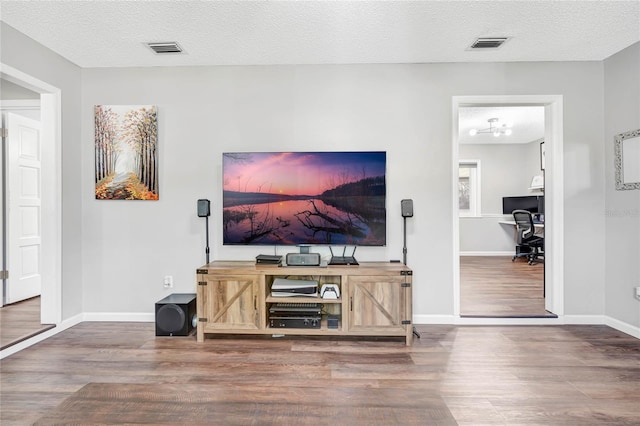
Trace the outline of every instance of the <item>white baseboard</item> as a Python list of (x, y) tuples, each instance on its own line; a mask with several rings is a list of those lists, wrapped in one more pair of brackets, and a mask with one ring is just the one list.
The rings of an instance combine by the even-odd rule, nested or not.
[(451, 325), (455, 324), (455, 316), (451, 315), (413, 315), (413, 321), (414, 325), (440, 324), (445, 325)]
[(554, 325), (563, 324), (562, 318), (494, 318), (472, 317), (459, 317), (451, 315), (413, 315), (414, 325), (427, 325), (431, 324), (452, 325)]
[(436, 324), (445, 325), (606, 325), (631, 336), (640, 339), (640, 328), (607, 316), (601, 315), (567, 315), (556, 318), (489, 318), (467, 317), (459, 317), (451, 315), (413, 315), (414, 325), (432, 325)]
[(607, 316), (605, 316), (605, 324), (608, 326), (639, 339), (640, 339), (640, 328), (632, 325)]
[(100, 313), (93, 312), (89, 313), (83, 313), (83, 321), (104, 322), (155, 322), (155, 313)]
[(514, 249), (510, 251), (463, 251), (459, 252), (460, 256), (513, 256), (515, 253)]
[(605, 316), (601, 315), (564, 315), (564, 323), (570, 325), (605, 325)]

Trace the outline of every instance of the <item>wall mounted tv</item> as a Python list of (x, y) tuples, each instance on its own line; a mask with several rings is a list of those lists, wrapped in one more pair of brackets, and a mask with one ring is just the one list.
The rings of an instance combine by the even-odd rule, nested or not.
[(339, 245), (386, 246), (386, 152), (238, 152), (223, 154), (223, 245)]

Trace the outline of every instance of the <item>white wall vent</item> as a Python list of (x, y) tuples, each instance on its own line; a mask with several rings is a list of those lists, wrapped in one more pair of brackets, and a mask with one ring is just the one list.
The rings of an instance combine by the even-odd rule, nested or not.
[(494, 37), (488, 38), (478, 38), (470, 45), (469, 50), (484, 49), (496, 49), (503, 45), (509, 38), (507, 37)]
[(180, 46), (179, 46), (177, 42), (150, 42), (145, 44), (157, 54), (180, 53), (184, 52)]

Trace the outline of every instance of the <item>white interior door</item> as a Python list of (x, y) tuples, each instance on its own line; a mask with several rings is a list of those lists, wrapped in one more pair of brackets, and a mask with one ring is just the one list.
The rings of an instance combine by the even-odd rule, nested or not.
[(8, 134), (6, 156), (8, 189), (7, 206), (9, 220), (6, 231), (8, 275), (5, 298), (8, 304), (40, 295), (41, 291), (41, 160), (40, 125), (37, 121), (12, 113), (7, 113)]

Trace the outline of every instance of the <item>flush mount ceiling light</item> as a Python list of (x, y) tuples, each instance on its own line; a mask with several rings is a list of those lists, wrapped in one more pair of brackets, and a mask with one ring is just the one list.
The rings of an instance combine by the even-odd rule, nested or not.
[(146, 45), (157, 54), (169, 54), (182, 53), (183, 49), (179, 46), (177, 42), (147, 42)]
[(478, 134), (487, 133), (493, 134), (496, 138), (503, 134), (507, 136), (511, 135), (512, 133), (511, 125), (505, 124), (501, 126), (498, 125), (499, 118), (491, 118), (487, 121), (489, 122), (489, 127), (484, 129), (472, 129), (469, 131), (469, 135), (474, 136)]

